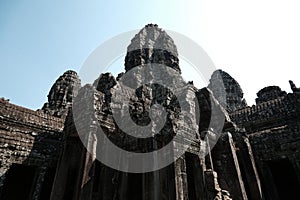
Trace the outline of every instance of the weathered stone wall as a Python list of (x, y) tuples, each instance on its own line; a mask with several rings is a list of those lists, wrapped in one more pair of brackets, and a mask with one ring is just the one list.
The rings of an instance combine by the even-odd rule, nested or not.
[[(255, 163), (262, 185), (261, 190), (265, 199), (277, 199), (290, 198), (297, 193), (295, 187), (299, 187), (300, 180), (299, 175), (300, 170), (299, 166), (300, 156), (299, 152), (300, 146), (300, 136), (299, 132), (300, 124), (300, 119), (299, 115), (300, 111), (300, 97), (299, 93), (291, 93), (287, 94), (278, 87), (273, 86), (267, 87), (258, 92), (257, 105), (236, 111), (231, 114), (231, 119), (240, 127), (244, 127), (252, 150)], [(281, 165), (281, 170), (277, 170)]]
[(55, 169), (60, 153), (62, 146), (62, 140), (63, 120), (44, 113), (41, 111), (34, 111), (18, 106), (14, 105), (3, 99), (0, 99), (0, 159), (1, 163), (0, 168), (0, 195), (1, 199), (5, 199), (11, 197), (3, 187), (6, 182), (6, 177), (12, 165), (16, 164), (30, 166), (36, 170), (36, 174), (34, 179), (33, 190), (31, 194), (31, 199), (38, 199), (40, 194), (45, 174), (49, 169)]
[[(285, 124), (266, 129), (253, 132), (249, 135), (249, 140), (251, 144), (258, 169), (260, 173), (263, 184), (263, 191), (267, 199), (275, 199), (290, 198), (298, 194), (293, 188), (296, 188), (300, 187), (300, 151), (299, 153), (300, 145), (300, 120), (299, 115), (289, 118), (288, 114), (286, 118), (281, 118), (281, 120), (285, 120)], [(283, 190), (289, 190), (284, 188), (276, 179), (281, 177), (283, 185), (284, 183), (286, 188), (290, 188), (291, 191), (283, 194)], [(271, 171), (277, 166), (281, 168), (279, 172)], [(284, 163), (284, 166), (279, 166), (278, 163)], [(270, 124), (266, 124), (266, 127), (270, 127)], [(289, 166), (290, 164), (291, 168), (283, 168)], [(287, 172), (292, 174), (286, 174)], [(285, 177), (289, 179), (284, 179)]]
[(239, 126), (245, 128), (248, 134), (257, 131), (285, 125), (290, 121), (298, 123), (298, 118), (300, 109), (299, 108), (299, 95), (297, 94), (290, 93), (284, 96), (280, 96), (276, 99), (273, 99), (268, 101), (262, 102), (253, 106), (238, 110), (230, 114), (231, 119)]

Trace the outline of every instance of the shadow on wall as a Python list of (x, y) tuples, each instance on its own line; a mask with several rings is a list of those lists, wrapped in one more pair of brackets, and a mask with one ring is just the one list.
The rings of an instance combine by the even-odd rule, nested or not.
[[(0, 200), (12, 200), (41, 199), (45, 200), (50, 199), (50, 196), (55, 175), (58, 156), (61, 148), (61, 142), (57, 140), (60, 136), (56, 133), (42, 132), (35, 136), (34, 137), (33, 145), (27, 158), (22, 161), (22, 149), (26, 148), (21, 146), (26, 137), (15, 143), (21, 143), (20, 147), (11, 143), (6, 147), (6, 156), (7, 160), (1, 162), (1, 168), (6, 168), (6, 172), (1, 177)], [(54, 137), (52, 134), (57, 134)], [(2, 163), (6, 162), (4, 166)], [(12, 133), (13, 135), (18, 133)]]

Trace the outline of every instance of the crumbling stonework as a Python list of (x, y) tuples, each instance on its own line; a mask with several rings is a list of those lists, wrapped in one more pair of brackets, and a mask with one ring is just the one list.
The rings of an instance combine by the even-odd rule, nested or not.
[(58, 117), (65, 117), (68, 113), (68, 108), (70, 108), (72, 104), (73, 97), (76, 96), (79, 89), (81, 85), (80, 84), (80, 80), (76, 72), (69, 70), (70, 71), (66, 71), (63, 75), (59, 77), (51, 88), (51, 89), (48, 95), (48, 102), (44, 104), (43, 108), (42, 109), (45, 113)]
[[(51, 188), (46, 188), (52, 185), (57, 162), (62, 148), (62, 142), (64, 122), (62, 119), (51, 116), (40, 111), (34, 111), (18, 106), (14, 105), (3, 99), (0, 99), (0, 158), (1, 162), (0, 169), (0, 199), (20, 199), (20, 195), (24, 197), (24, 199), (39, 199), (45, 196), (49, 196), (51, 192)], [(30, 188), (31, 183), (21, 179), (30, 179), (24, 173), (32, 173), (36, 178), (35, 184)], [(29, 188), (21, 189), (18, 191), (12, 192), (12, 187), (16, 184), (15, 180), (19, 182), (20, 186), (25, 186), (29, 183)], [(14, 174), (19, 174), (18, 177), (14, 177)]]
[(299, 164), (299, 141), (300, 137), (299, 132), (300, 120), (299, 116), (300, 108), (300, 98), (299, 93), (295, 92), (286, 94), (286, 92), (281, 91), (279, 87), (273, 86), (262, 89), (258, 94), (257, 105), (236, 111), (231, 114), (231, 118), (235, 121), (238, 126), (245, 128), (247, 137), (251, 147), (260, 178), (262, 182), (262, 192), (266, 199), (291, 199), (298, 195), (296, 188), (299, 188), (299, 171), (300, 173)]
[[(34, 111), (11, 104), (6, 100), (0, 98), (0, 199), (48, 199), (57, 200), (61, 199), (108, 200), (221, 200), (294, 199), (298, 194), (300, 175), (299, 131), (300, 127), (300, 93), (294, 83), (290, 82), (293, 93), (287, 93), (276, 86), (266, 87), (257, 93), (256, 105), (247, 106), (242, 90), (237, 81), (224, 71), (218, 70), (213, 73), (208, 87), (199, 89), (188, 83), (173, 82), (181, 85), (183, 89), (175, 97), (174, 92), (157, 84), (145, 84), (136, 89), (132, 87), (141, 82), (141, 78), (138, 73), (127, 83), (122, 82), (122, 77), (139, 66), (146, 67), (150, 63), (163, 64), (170, 67), (160, 73), (161, 78), (171, 76), (169, 68), (181, 73), (176, 45), (170, 36), (156, 25), (149, 24), (136, 34), (128, 47), (128, 52), (125, 59), (125, 72), (120, 73), (116, 78), (110, 73), (100, 74), (98, 79), (91, 85), (80, 86), (80, 81), (75, 71), (67, 71), (57, 80), (49, 92), (48, 101), (40, 111)], [(99, 133), (100, 127), (111, 142), (119, 147), (128, 151), (143, 153), (159, 149), (169, 143), (175, 135), (180, 136), (173, 144), (174, 152), (183, 141), (187, 141), (191, 144), (184, 154), (174, 162), (160, 170), (144, 173), (129, 173), (110, 168), (96, 159), (97, 154), (111, 155), (105, 148), (106, 140)], [(133, 137), (120, 128), (112, 114), (112, 109), (116, 110), (119, 117), (127, 123), (128, 117), (124, 117), (124, 111), (128, 105), (131, 119), (138, 125), (148, 125), (154, 117), (162, 114), (157, 111), (150, 111), (150, 107), (156, 104), (164, 106), (166, 113), (165, 125), (158, 134), (146, 139)], [(179, 97), (185, 100), (185, 110), (181, 109), (178, 101)], [(124, 100), (130, 96), (130, 103), (124, 106)], [(122, 93), (117, 93), (118, 87), (122, 87)], [(220, 121), (224, 122), (224, 126), (218, 126)], [(216, 143), (211, 152), (210, 147)], [(183, 127), (182, 131), (178, 131), (179, 127)], [(153, 163), (158, 161), (153, 157)], [(119, 158), (124, 160), (131, 158)], [(222, 95), (225, 90), (226, 96)]]
[(212, 74), (208, 88), (209, 88), (213, 91), (214, 95), (218, 100), (221, 105), (229, 112), (244, 108), (247, 106), (246, 100), (243, 97), (244, 94), (238, 82), (227, 73), (221, 70), (217, 70)]
[(144, 64), (150, 63), (154, 63), (163, 64), (172, 68), (180, 72), (178, 54), (177, 49), (172, 38), (163, 30), (159, 28), (156, 24), (148, 24), (132, 39), (130, 44), (127, 49), (127, 54), (125, 58), (125, 70), (127, 71), (137, 66)]
[(282, 97), (286, 96), (286, 92), (281, 90), (281, 88), (277, 86), (268, 86), (270, 87), (266, 87), (260, 90), (257, 94), (256, 104), (258, 104), (272, 100), (277, 99), (280, 97)]

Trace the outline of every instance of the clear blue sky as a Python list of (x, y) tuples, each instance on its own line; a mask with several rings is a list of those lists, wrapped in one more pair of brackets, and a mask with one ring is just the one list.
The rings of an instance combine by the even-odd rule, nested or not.
[(256, 92), (264, 86), (276, 84), (289, 91), (288, 80), (292, 79), (300, 86), (299, 69), (300, 63), (299, 59), (300, 46), (299, 15), (300, 6), (298, 1), (288, 0), (284, 1), (254, 0), (250, 2), (233, 0), (209, 0), (205, 1), (195, 0), (163, 0), (141, 1), (126, 0), (94, 1), (83, 1), (71, 0), (67, 1), (17, 0), (13, 1), (1, 0), (0, 5), (0, 96), (9, 99), (13, 103), (33, 109), (41, 108), (47, 97), (48, 91), (58, 76), (68, 69), (72, 69), (78, 71), (89, 54), (100, 44), (113, 36), (126, 31), (142, 28), (145, 24), (156, 23), (162, 28), (176, 31), (184, 34), (194, 40), (206, 50), (218, 68), (222, 68), (231, 74), (242, 86), (246, 94), (247, 101), (251, 104), (254, 100)]

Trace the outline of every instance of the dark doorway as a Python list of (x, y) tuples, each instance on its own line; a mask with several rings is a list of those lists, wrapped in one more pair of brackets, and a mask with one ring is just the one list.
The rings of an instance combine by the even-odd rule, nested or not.
[(95, 160), (94, 163), (94, 172), (93, 189), (93, 199), (101, 199), (102, 194), (101, 192), (103, 188), (102, 179), (104, 177), (101, 177), (101, 171), (103, 174), (103, 165), (99, 162), (101, 161)]
[(75, 193), (75, 188), (77, 177), (76, 178), (77, 171), (76, 167), (72, 167), (74, 166), (68, 168), (68, 172), (66, 176), (67, 178), (66, 184), (65, 186), (64, 199), (67, 200), (72, 200)]
[(128, 182), (127, 199), (130, 200), (139, 200), (143, 199), (143, 189), (142, 174), (140, 173), (128, 173)]
[(288, 159), (283, 159), (281, 160), (268, 162), (268, 165), (272, 174), (273, 179), (280, 199), (284, 200), (289, 199), (293, 199), (299, 195), (300, 184), (299, 183), (294, 169), (292, 165)]
[(203, 170), (201, 164), (200, 166), (200, 161), (198, 156), (194, 154), (190, 153), (185, 153), (186, 167), (187, 178), (188, 186), (188, 194), (189, 200), (204, 199), (205, 199), (204, 193), (203, 176)]
[(3, 193), (3, 197), (2, 195), (1, 199), (6, 200), (22, 200), (33, 199), (31, 198), (34, 189), (35, 175), (36, 170), (35, 167), (16, 164), (13, 164), (8, 171), (6, 177), (4, 184)]
[(40, 197), (41, 200), (49, 200), (50, 198), (51, 193), (54, 180), (56, 170), (54, 169), (56, 168), (49, 168), (46, 172), (45, 174), (43, 183)]

